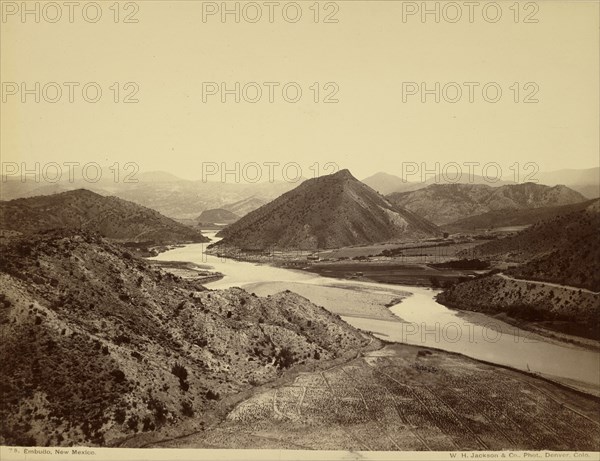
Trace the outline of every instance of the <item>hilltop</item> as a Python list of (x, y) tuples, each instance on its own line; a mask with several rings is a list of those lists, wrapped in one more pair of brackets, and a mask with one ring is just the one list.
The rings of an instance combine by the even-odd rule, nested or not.
[(342, 170), (337, 173), (305, 181), (296, 188), (245, 216), (219, 233), (223, 240), (216, 245), (250, 249), (265, 249), (273, 247), (299, 249), (336, 248), (345, 246), (386, 241), (397, 239), (414, 239), (441, 235), (439, 229), (428, 221), (405, 209), (393, 206), (382, 196), (352, 176), (348, 170)]
[(199, 217), (197, 218), (197, 222), (202, 223), (221, 223), (228, 224), (237, 221), (240, 217), (234, 213), (228, 210), (219, 208), (220, 209), (212, 209), (203, 211)]
[(199, 430), (222, 399), (280, 376), (286, 369), (350, 355), (375, 340), (351, 327), (337, 316), (291, 292), (283, 292), (267, 298), (259, 298), (237, 288), (220, 291), (207, 290), (195, 279), (184, 279), (163, 271), (94, 233), (84, 232), (50, 231), (5, 243), (1, 245), (0, 282), (3, 288), (0, 300), (0, 354), (3, 358), (0, 376), (2, 395), (0, 441), (1, 445), (52, 446), (113, 445), (137, 433), (158, 430), (187, 419)]
[(565, 186), (559, 185), (553, 187), (532, 183), (524, 183), (494, 187), (483, 184), (434, 184), (416, 191), (393, 193), (387, 196), (390, 202), (414, 212), (438, 225), (448, 224), (466, 218), (499, 210), (508, 210), (531, 209), (572, 204), (588, 200), (583, 195)]
[(0, 203), (0, 228), (25, 234), (52, 229), (80, 229), (96, 231), (105, 237), (122, 242), (151, 242), (155, 244), (163, 243), (204, 242), (210, 241), (199, 232), (162, 215), (156, 211), (116, 197), (106, 197), (84, 189), (79, 189), (53, 195), (24, 198)]
[(378, 172), (373, 175), (363, 179), (362, 182), (381, 194), (386, 195), (395, 192), (405, 191), (417, 189), (425, 186), (415, 182), (410, 182), (398, 176), (383, 172)]

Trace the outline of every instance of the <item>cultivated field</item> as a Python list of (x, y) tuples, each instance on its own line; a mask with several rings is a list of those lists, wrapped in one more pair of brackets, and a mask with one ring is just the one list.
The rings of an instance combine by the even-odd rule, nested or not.
[(521, 373), (480, 363), (460, 356), (403, 345), (391, 345), (329, 369), (299, 374), (289, 382), (274, 388), (260, 391), (237, 405), (221, 423), (186, 436), (157, 443), (152, 446), (185, 447), (322, 449), (355, 450), (501, 450), (505, 449), (600, 450), (600, 404), (598, 400)]

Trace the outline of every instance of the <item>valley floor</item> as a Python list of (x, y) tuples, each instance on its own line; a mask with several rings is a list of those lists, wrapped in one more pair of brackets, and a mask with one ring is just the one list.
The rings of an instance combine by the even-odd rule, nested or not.
[[(389, 344), (319, 369), (290, 374), (278, 382), (253, 389), (222, 411), (210, 424), (181, 427), (168, 434), (155, 434), (131, 441), (123, 446), (179, 448), (233, 448), (414, 451), (495, 450), (600, 450), (600, 399), (534, 375), (479, 361), (455, 353), (404, 344)], [(403, 322), (398, 318), (390, 318), (387, 306), (405, 299), (407, 295), (400, 287), (393, 293), (363, 292), (345, 282), (343, 290), (332, 284), (317, 285), (303, 279), (305, 273), (298, 281), (245, 283), (244, 288), (262, 297), (287, 288), (346, 318), (361, 317), (371, 321)], [(338, 263), (325, 263), (320, 266), (332, 268), (336, 264), (349, 265), (328, 275), (333, 277), (374, 280), (366, 274), (368, 264), (360, 261), (346, 261)], [(428, 270), (453, 277), (464, 276), (465, 272), (404, 265), (425, 281), (431, 276)], [(391, 268), (385, 264), (370, 263), (372, 267)]]
[(222, 421), (190, 435), (149, 443), (150, 447), (243, 448), (360, 450), (503, 450), (507, 449), (550, 450), (600, 450), (600, 400), (519, 372), (486, 364), (458, 355), (407, 345), (388, 345), (379, 350), (368, 352), (350, 361), (325, 370), (301, 373), (289, 381), (271, 389), (261, 389), (235, 406)]

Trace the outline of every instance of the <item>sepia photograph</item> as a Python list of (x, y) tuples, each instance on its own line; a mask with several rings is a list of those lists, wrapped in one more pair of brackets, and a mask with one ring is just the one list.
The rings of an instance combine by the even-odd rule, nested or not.
[(182, 0), (0, 1), (0, 460), (179, 460), (600, 460), (600, 3), (596, 0), (405, 1), (401, 0)]

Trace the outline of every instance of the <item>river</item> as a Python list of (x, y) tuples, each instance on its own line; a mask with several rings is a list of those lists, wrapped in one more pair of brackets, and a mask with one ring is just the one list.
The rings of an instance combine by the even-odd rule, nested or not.
[[(590, 350), (560, 342), (523, 330), (482, 314), (451, 310), (436, 302), (435, 297), (438, 291), (422, 287), (394, 285), (327, 278), (312, 273), (217, 257), (205, 254), (206, 244), (191, 244), (159, 254), (154, 260), (187, 261), (206, 266), (225, 275), (221, 280), (205, 284), (209, 289), (224, 289), (234, 286), (244, 288), (262, 297), (288, 288), (336, 313), (353, 326), (373, 332), (376, 336), (389, 341), (425, 346), (466, 355), (476, 359), (533, 373), (595, 395), (600, 395), (600, 352)], [(367, 297), (376, 298), (383, 293), (392, 298), (403, 292), (405, 299), (389, 308), (396, 317), (391, 319), (369, 314), (370, 304), (365, 301), (365, 292)], [(348, 314), (348, 305), (357, 306), (364, 315)], [(214, 241), (214, 233), (204, 233)]]

